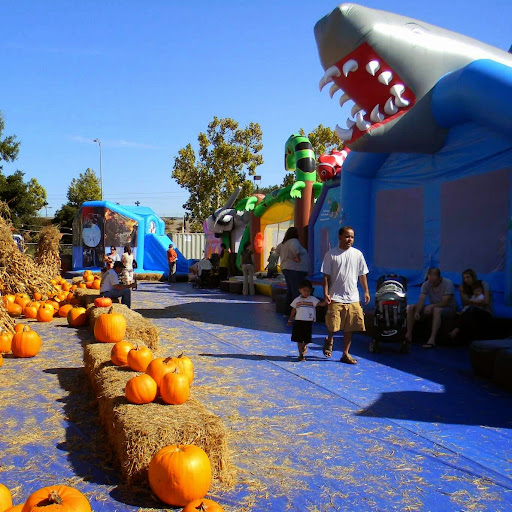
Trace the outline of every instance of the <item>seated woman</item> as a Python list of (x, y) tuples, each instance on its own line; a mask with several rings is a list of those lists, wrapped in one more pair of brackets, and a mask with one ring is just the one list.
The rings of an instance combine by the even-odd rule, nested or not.
[(463, 308), (457, 321), (457, 325), (448, 335), (453, 339), (460, 339), (461, 341), (468, 342), (481, 337), (485, 337), (492, 321), (492, 294), (489, 286), (487, 282), (478, 280), (476, 273), (473, 269), (465, 269), (462, 274), (462, 284), (458, 287)]

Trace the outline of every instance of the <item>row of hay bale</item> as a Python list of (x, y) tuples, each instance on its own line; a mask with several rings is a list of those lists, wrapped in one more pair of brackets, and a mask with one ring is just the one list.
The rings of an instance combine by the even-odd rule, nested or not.
[[(107, 434), (115, 455), (118, 459), (123, 477), (128, 485), (146, 485), (148, 481), (148, 467), (152, 457), (159, 450), (167, 445), (193, 444), (203, 449), (210, 458), (213, 478), (222, 483), (232, 483), (234, 472), (229, 460), (226, 428), (219, 417), (209, 412), (203, 404), (192, 396), (182, 405), (168, 405), (160, 400), (147, 404), (137, 405), (129, 403), (125, 396), (124, 389), (128, 381), (137, 374), (126, 367), (115, 366), (111, 361), (112, 343), (96, 343), (92, 336), (84, 345), (84, 365), (99, 403), (100, 420)], [(134, 343), (143, 343), (154, 351), (156, 357), (159, 342), (158, 330), (150, 321), (121, 304), (113, 304), (114, 311), (121, 314), (125, 317), (127, 325), (125, 340)], [(94, 330), (94, 325), (99, 315), (107, 312), (107, 308), (88, 307), (89, 329)]]

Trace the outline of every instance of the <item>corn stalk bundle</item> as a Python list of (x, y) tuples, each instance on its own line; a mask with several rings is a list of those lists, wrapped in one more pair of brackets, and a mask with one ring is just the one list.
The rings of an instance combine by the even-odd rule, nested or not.
[(9, 219), (9, 209), (5, 203), (0, 203), (0, 292), (3, 294), (28, 293), (31, 297), (36, 290), (44, 295), (51, 293), (53, 286), (46, 275), (35, 263), (31, 257), (21, 252), (12, 237), (12, 225)]
[(38, 243), (34, 259), (35, 263), (46, 276), (50, 280), (60, 276), (60, 272), (61, 262), (59, 254), (59, 243), (62, 235), (56, 226), (47, 226), (40, 229)]
[(14, 321), (8, 314), (4, 304), (2, 300), (0, 300), (0, 332), (5, 331), (7, 331), (14, 332)]

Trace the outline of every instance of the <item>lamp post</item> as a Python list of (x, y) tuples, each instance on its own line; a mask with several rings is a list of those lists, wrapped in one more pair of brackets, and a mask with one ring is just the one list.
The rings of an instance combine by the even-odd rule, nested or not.
[(101, 142), (100, 140), (96, 138), (97, 139), (93, 139), (93, 143), (94, 142), (98, 143), (99, 147), (100, 163), (100, 195), (102, 201), (103, 199), (103, 192), (102, 173), (102, 149)]

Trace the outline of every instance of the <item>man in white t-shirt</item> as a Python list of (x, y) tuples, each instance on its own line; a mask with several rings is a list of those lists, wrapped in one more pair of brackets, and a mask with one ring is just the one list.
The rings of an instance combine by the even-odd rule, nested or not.
[(324, 275), (323, 282), (325, 301), (328, 305), (328, 309), (325, 320), (328, 331), (328, 336), (324, 342), (324, 354), (327, 358), (332, 356), (333, 339), (334, 333), (343, 330), (343, 353), (340, 361), (349, 364), (356, 364), (357, 360), (349, 354), (353, 332), (365, 331), (364, 316), (360, 301), (358, 286), (358, 280), (362, 287), (364, 294), (364, 303), (368, 304), (370, 297), (367, 280), (368, 269), (363, 254), (353, 247), (354, 239), (354, 230), (349, 226), (340, 227), (338, 236), (339, 240), (339, 246), (332, 249), (325, 255), (321, 270)]
[(117, 298), (121, 297), (121, 302), (129, 308), (131, 307), (131, 289), (136, 288), (137, 283), (133, 283), (125, 285), (119, 283), (119, 278), (118, 276), (125, 268), (122, 262), (116, 261), (112, 269), (107, 270), (103, 275), (101, 279), (100, 290), (100, 296), (112, 298)]

